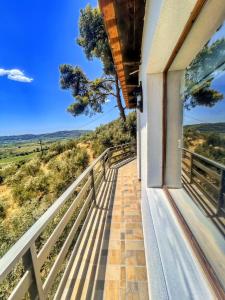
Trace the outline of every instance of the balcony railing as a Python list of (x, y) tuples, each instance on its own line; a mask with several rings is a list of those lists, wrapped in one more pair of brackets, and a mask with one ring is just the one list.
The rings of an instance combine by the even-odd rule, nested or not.
[[(182, 163), (183, 179), (187, 186), (192, 187), (197, 187), (198, 189), (209, 202), (215, 207), (217, 215), (225, 214), (225, 166), (216, 162), (206, 158), (200, 155), (187, 150), (183, 148), (183, 158)], [(200, 196), (200, 193), (197, 194)]]
[[(107, 173), (111, 165), (128, 158), (135, 156), (135, 146), (131, 144), (126, 144), (109, 148), (102, 153), (68, 188), (25, 234), (20, 238), (0, 260), (0, 281), (1, 287), (8, 284), (9, 281), (15, 281), (14, 287), (6, 296), (3, 290), (0, 290), (1, 297), (9, 297), (9, 299), (21, 299), (28, 296), (32, 299), (47, 299), (51, 289), (51, 298), (59, 299), (65, 284), (65, 279), (62, 275), (69, 266), (68, 261), (78, 247), (82, 232), (82, 227), (89, 213), (96, 204), (96, 198), (103, 182), (107, 180)], [(57, 245), (57, 255), (53, 250)], [(47, 264), (47, 272), (45, 269)], [(11, 272), (15, 272), (13, 276)]]

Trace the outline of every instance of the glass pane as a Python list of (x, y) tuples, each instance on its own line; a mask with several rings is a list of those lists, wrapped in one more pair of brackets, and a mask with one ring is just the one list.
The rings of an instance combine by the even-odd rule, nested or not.
[(184, 186), (188, 191), (194, 201), (198, 210), (197, 214), (191, 213), (184, 209), (184, 207), (180, 207), (181, 211), (196, 237), (204, 253), (215, 272), (219, 280), (225, 289), (225, 217), (225, 120), (225, 23), (216, 32), (204, 47), (193, 60), (186, 70), (184, 77), (184, 86), (182, 94), (182, 100), (184, 104), (184, 110), (183, 139), (184, 145), (182, 165), (182, 177)]

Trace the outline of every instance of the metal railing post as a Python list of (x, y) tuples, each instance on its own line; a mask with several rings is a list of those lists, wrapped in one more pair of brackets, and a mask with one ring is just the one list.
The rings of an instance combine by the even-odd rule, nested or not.
[(194, 154), (190, 153), (190, 185), (192, 183), (193, 179), (192, 180), (193, 174), (193, 155)]
[(91, 180), (91, 184), (93, 191), (93, 198), (92, 198), (96, 205), (97, 205), (96, 200), (95, 184), (94, 175), (94, 171), (92, 168), (90, 172)]
[(108, 159), (108, 163), (109, 169), (111, 166), (111, 159), (112, 153), (113, 152), (109, 151)]
[(47, 299), (44, 296), (41, 280), (40, 274), (40, 270), (38, 270), (37, 257), (35, 246), (34, 245), (30, 248), (29, 248), (25, 255), (23, 257), (22, 262), (23, 260), (24, 269), (26, 270), (30, 270), (32, 274), (33, 281), (28, 291), (30, 298), (35, 300), (37, 299), (42, 300)]
[(222, 207), (223, 207), (225, 188), (225, 171), (223, 170), (221, 170), (221, 175), (220, 179), (219, 192), (218, 202), (217, 209), (217, 214), (219, 214)]
[(104, 181), (106, 181), (106, 171), (105, 160), (105, 156), (103, 156), (103, 173)]

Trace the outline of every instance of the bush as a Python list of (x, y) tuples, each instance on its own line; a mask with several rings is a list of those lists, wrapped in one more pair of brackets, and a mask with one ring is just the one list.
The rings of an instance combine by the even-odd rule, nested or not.
[(27, 176), (31, 176), (33, 177), (37, 176), (38, 173), (40, 169), (41, 163), (39, 159), (34, 159), (30, 161), (25, 164), (21, 167), (21, 171), (24, 172)]
[(60, 154), (61, 153), (65, 150), (65, 146), (61, 143), (59, 142), (57, 142), (53, 144), (49, 147), (49, 151), (55, 154), (56, 155)]
[(0, 220), (5, 218), (6, 214), (6, 205), (4, 199), (0, 198)]
[(126, 123), (119, 119), (112, 122), (108, 124), (98, 127), (93, 133), (90, 133), (82, 138), (85, 141), (91, 141), (93, 150), (95, 155), (96, 156), (100, 155), (106, 148), (125, 143), (135, 142), (136, 138), (136, 114), (135, 112), (131, 112), (127, 117)]

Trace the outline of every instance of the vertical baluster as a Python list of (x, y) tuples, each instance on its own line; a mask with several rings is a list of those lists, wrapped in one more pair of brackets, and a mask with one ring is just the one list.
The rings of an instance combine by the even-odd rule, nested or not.
[(220, 184), (219, 189), (220, 187), (219, 192), (218, 202), (217, 209), (217, 214), (219, 214), (221, 209), (222, 208), (224, 203), (223, 204), (224, 200), (224, 196), (223, 196), (225, 192), (225, 171), (223, 170), (221, 170)]
[(193, 171), (193, 155), (194, 154), (190, 153), (190, 185), (192, 183)]
[(108, 166), (110, 169), (111, 165), (111, 162), (112, 150), (110, 150), (108, 156)]
[(90, 172), (91, 180), (91, 184), (93, 191), (92, 196), (93, 194), (93, 198), (92, 198), (96, 205), (97, 203), (96, 204), (96, 199), (95, 184), (94, 175), (94, 171), (92, 168)]
[(105, 159), (106, 156), (103, 156), (103, 162), (102, 160), (103, 164), (103, 171), (104, 181), (106, 181), (106, 172)]
[(36, 249), (34, 244), (33, 244), (23, 257), (23, 263), (25, 270), (26, 270), (30, 269), (32, 273), (33, 282), (30, 287), (29, 290), (30, 298), (36, 300), (36, 299), (43, 300), (47, 298), (48, 297), (44, 297), (43, 287), (42, 284), (40, 274), (40, 270), (38, 265)]

